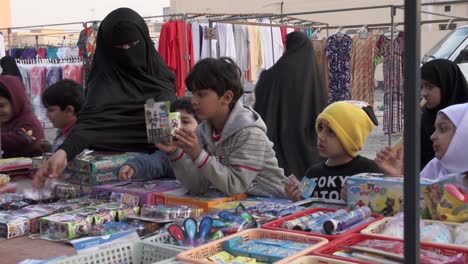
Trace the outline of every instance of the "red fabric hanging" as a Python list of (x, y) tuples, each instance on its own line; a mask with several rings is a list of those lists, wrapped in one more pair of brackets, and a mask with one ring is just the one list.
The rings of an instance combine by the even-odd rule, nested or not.
[[(164, 24), (161, 30), (158, 50), (161, 56), (176, 75), (176, 80), (177, 96), (185, 96), (185, 79), (188, 73), (193, 66), (194, 62), (192, 33), (190, 25), (181, 20), (173, 20), (175, 21), (170, 21)], [(186, 55), (190, 55), (190, 59), (186, 61)], [(184, 26), (186, 27), (186, 31), (184, 31)], [(187, 46), (185, 41), (185, 40), (187, 40)]]

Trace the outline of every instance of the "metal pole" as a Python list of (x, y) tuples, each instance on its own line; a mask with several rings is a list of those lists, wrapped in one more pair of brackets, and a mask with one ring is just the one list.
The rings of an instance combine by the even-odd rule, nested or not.
[(405, 86), (404, 93), (404, 115), (405, 119), (404, 126), (404, 173), (405, 177), (404, 184), (404, 225), (405, 229), (404, 236), (405, 246), (404, 244), (405, 263), (420, 263), (420, 228), (419, 224), (420, 218), (420, 186), (419, 182), (420, 162), (420, 111), (418, 101), (420, 97), (420, 35), (421, 31), (420, 22), (420, 12), (421, 6), (420, 0), (405, 0), (404, 20), (405, 22), (405, 40), (404, 73)]
[[(212, 39), (209, 39), (209, 49), (210, 57), (213, 58), (212, 45)], [(211, 21), (209, 21), (209, 25), (208, 27), (209, 29), (213, 27), (213, 22)]]
[[(390, 86), (390, 92), (389, 96), (390, 98), (389, 107), (390, 113), (389, 111), (388, 125), (388, 146), (391, 146), (392, 141), (393, 125), (393, 94), (395, 82), (395, 76), (394, 61), (395, 57), (394, 52), (394, 42), (393, 44), (394, 36), (394, 18), (396, 10), (394, 7), (390, 7), (391, 17), (391, 23), (390, 30), (391, 28), (390, 47), (390, 59), (389, 72), (390, 78), (389, 77)], [(385, 104), (385, 99), (384, 102)]]
[(271, 47), (272, 53), (273, 63), (274, 65), (275, 60), (274, 45), (273, 31), (272, 28), (273, 28), (272, 25), (272, 21), (270, 17), (270, 27), (271, 43)]
[(11, 56), (11, 28), (8, 28), (7, 31), (8, 45), (8, 49), (10, 53)]

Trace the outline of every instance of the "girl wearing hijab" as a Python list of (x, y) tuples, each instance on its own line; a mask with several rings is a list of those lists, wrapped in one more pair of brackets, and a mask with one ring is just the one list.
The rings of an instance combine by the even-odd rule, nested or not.
[(22, 79), (22, 77), (19, 69), (14, 58), (10, 56), (6, 56), (0, 59), (0, 67), (2, 70), (1, 75), (10, 75), (20, 77), (18, 78)]
[(175, 100), (174, 76), (155, 49), (150, 37), (148, 28), (141, 16), (129, 8), (120, 8), (113, 11), (102, 21), (97, 34), (96, 49), (92, 67), (87, 86), (84, 105), (78, 116), (77, 122), (70, 132), (67, 138), (57, 151), (39, 171), (36, 176), (36, 186), (40, 186), (46, 177), (57, 177), (65, 168), (68, 160), (72, 159), (86, 148), (109, 151), (150, 152), (154, 151), (154, 146), (147, 143), (147, 139), (145, 123), (144, 106), (146, 99), (153, 98), (157, 101), (171, 101)]
[(286, 46), (286, 51), (274, 66), (267, 70), (263, 71), (256, 86), (255, 91), (256, 102), (254, 108), (261, 116), (268, 128), (267, 135), (274, 144), (274, 148), (279, 164), (285, 171), (286, 175), (293, 174), (301, 178), (309, 167), (317, 162), (319, 156), (316, 144), (315, 120), (326, 105), (325, 83), (319, 72), (312, 43), (303, 32), (293, 32), (287, 35)]
[[(440, 111), (437, 115), (435, 123), (435, 132), (430, 136), (433, 143), (433, 149), (435, 153), (435, 157), (427, 165), (420, 174), (421, 178), (436, 179), (454, 173), (463, 173), (468, 171), (468, 159), (466, 156), (466, 147), (468, 144), (468, 103), (463, 103), (450, 106)], [(376, 160), (379, 166), (384, 165), (385, 172), (390, 175), (401, 175), (403, 167), (401, 158), (396, 158), (390, 155), (386, 152), (380, 152)]]
[(422, 96), (427, 102), (424, 107), (422, 116), (421, 131), (421, 168), (424, 168), (428, 162), (434, 158), (433, 144), (431, 140), (431, 136), (435, 130), (434, 125), (437, 117), (437, 113), (442, 109), (452, 105), (468, 102), (468, 85), (463, 74), (457, 64), (451, 61), (444, 59), (435, 59), (426, 63), (421, 67), (422, 89)]
[(23, 84), (19, 78), (14, 76), (2, 75), (0, 78), (0, 115), (1, 137), (1, 148), (3, 151), (3, 158), (22, 157), (32, 157), (42, 155), (36, 143), (39, 139), (44, 139), (44, 131), (37, 117), (32, 113), (29, 102), (25, 93)]

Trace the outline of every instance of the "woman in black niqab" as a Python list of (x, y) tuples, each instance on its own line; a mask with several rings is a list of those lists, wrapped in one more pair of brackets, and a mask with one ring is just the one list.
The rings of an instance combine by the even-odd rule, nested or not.
[(421, 79), (437, 87), (432, 89), (440, 88), (440, 104), (436, 106), (424, 107), (421, 122), (421, 169), (425, 167), (429, 161), (435, 157), (431, 136), (434, 132), (435, 121), (439, 110), (455, 104), (465, 103), (468, 102), (468, 84), (463, 74), (457, 64), (447, 59), (434, 59), (424, 64), (421, 68)]
[(78, 114), (78, 121), (70, 132), (67, 138), (54, 155), (38, 173), (38, 175), (56, 177), (66, 166), (66, 160), (70, 160), (86, 148), (110, 151), (150, 152), (154, 151), (154, 146), (147, 143), (144, 109), (145, 100), (153, 98), (157, 101), (173, 101), (175, 97), (174, 75), (156, 51), (150, 37), (148, 28), (141, 16), (129, 8), (120, 8), (113, 11), (102, 21), (97, 34), (96, 48), (91, 71), (86, 87), (84, 106)]
[(261, 116), (267, 126), (267, 135), (274, 144), (274, 148), (279, 164), (285, 171), (286, 175), (293, 174), (301, 178), (309, 167), (317, 162), (319, 158), (317, 147), (317, 136), (315, 130), (315, 122), (317, 117), (327, 104), (325, 80), (320, 75), (312, 43), (303, 32), (293, 32), (287, 35), (286, 46), (286, 51), (273, 67), (262, 72), (255, 89), (256, 102), (254, 108)]

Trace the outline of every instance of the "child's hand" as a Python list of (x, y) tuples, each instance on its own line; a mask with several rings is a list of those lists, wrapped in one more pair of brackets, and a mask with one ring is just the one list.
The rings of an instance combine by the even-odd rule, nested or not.
[(121, 181), (129, 181), (134, 176), (135, 172), (135, 171), (132, 167), (128, 165), (125, 165), (121, 167), (118, 173), (119, 179)]
[(289, 199), (295, 202), (301, 200), (301, 193), (298, 187), (300, 183), (296, 182), (292, 182), (290, 183), (286, 183), (285, 190), (286, 194), (288, 198)]
[(194, 160), (197, 159), (200, 154), (202, 150), (202, 149), (199, 143), (198, 138), (194, 131), (190, 131), (186, 129), (182, 128), (177, 130), (176, 129), (176, 134), (175, 136), (177, 140), (175, 144), (179, 147), (188, 155)]
[(173, 143), (163, 142), (165, 143), (159, 143), (155, 144), (155, 147), (164, 152), (167, 154), (171, 154), (175, 152), (176, 151), (178, 147)]
[(399, 149), (395, 154), (390, 147), (387, 147), (383, 149), (376, 155), (375, 161), (380, 168), (387, 174), (391, 176), (399, 176), (403, 175), (403, 149)]
[(51, 150), (52, 146), (47, 140), (43, 139), (38, 139), (40, 140), (35, 140), (33, 143), (33, 148), (36, 150), (40, 151), (41, 153), (48, 152)]
[(36, 188), (42, 188), (47, 178), (51, 178), (53, 179), (58, 178), (60, 174), (64, 171), (67, 166), (67, 153), (63, 150), (59, 149), (50, 159), (48, 159), (46, 163), (42, 165), (36, 173), (34, 177), (33, 184)]

